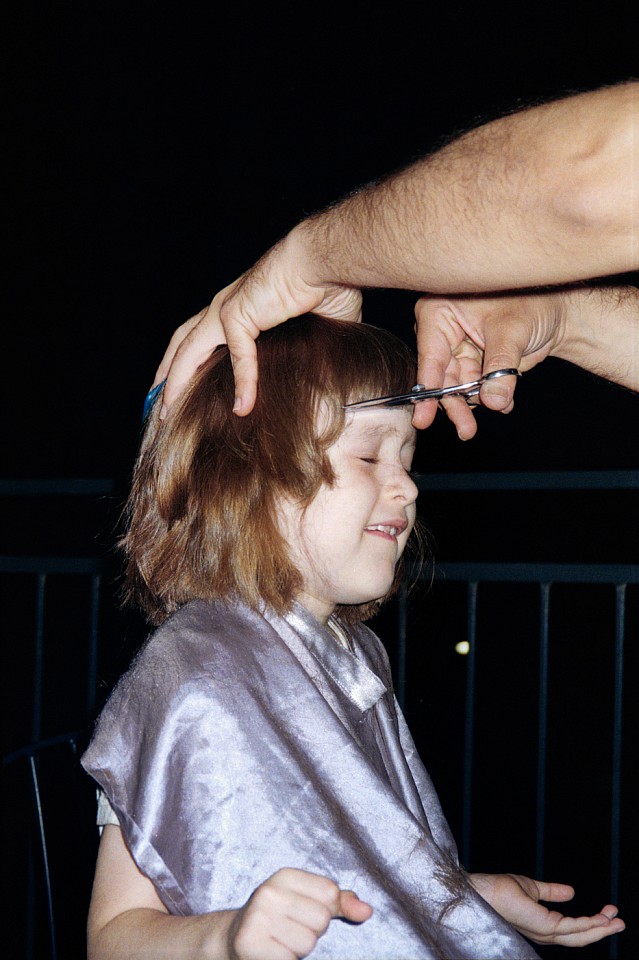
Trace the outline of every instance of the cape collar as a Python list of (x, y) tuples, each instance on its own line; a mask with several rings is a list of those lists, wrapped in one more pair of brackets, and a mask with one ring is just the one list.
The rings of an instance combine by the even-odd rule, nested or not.
[(284, 621), (302, 641), (309, 652), (345, 695), (360, 711), (364, 712), (376, 704), (386, 692), (386, 687), (375, 673), (357, 656), (358, 642), (354, 631), (347, 634), (354, 648), (354, 653), (342, 646), (329, 628), (318, 621), (300, 605), (295, 603), (291, 611), (280, 618), (268, 609), (263, 612), (265, 619), (280, 633), (276, 624)]

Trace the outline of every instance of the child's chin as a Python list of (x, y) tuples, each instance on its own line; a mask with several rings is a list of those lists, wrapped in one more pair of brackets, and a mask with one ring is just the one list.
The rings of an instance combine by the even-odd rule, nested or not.
[(387, 582), (378, 585), (376, 589), (368, 591), (359, 595), (359, 597), (348, 602), (352, 605), (362, 605), (375, 602), (381, 602), (388, 594), (392, 587), (394, 577)]

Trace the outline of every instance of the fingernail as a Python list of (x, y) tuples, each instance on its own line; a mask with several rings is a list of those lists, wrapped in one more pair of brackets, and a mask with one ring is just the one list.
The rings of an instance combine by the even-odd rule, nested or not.
[(163, 403), (160, 411), (159, 418), (162, 422), (165, 419), (168, 411), (167, 405)]
[(242, 407), (242, 401), (241, 397), (237, 396), (236, 395), (234, 402), (233, 408), (233, 412), (236, 413), (240, 411)]

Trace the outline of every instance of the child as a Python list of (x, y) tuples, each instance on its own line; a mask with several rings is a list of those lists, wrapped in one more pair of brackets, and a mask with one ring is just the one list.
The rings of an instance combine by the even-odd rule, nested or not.
[(102, 787), (102, 836), (89, 920), (89, 958), (189, 957), (281, 960), (307, 956), (359, 960), (425, 958), (532, 958), (538, 955), (506, 919), (540, 942), (586, 943), (624, 928), (613, 906), (591, 918), (573, 920), (545, 910), (537, 900), (569, 900), (572, 888), (510, 877), (467, 876), (458, 864), (454, 841), (395, 701), (387, 658), (379, 641), (362, 623), (401, 580), (401, 557), (415, 523), (416, 488), (409, 474), (415, 441), (410, 407), (345, 411), (348, 402), (411, 390), (417, 371), (405, 345), (378, 328), (303, 317), (260, 337), (260, 382), (257, 406), (246, 419), (233, 415), (233, 374), (227, 350), (219, 347), (165, 422), (152, 412), (138, 463), (129, 507), (127, 592), (159, 627), (108, 701), (82, 763)]

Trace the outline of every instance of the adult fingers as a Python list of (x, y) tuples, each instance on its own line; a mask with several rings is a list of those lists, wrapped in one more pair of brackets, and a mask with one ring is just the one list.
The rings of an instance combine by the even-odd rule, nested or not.
[(210, 307), (199, 316), (199, 320), (194, 324), (183, 338), (176, 349), (168, 370), (163, 395), (162, 418), (191, 379), (198, 368), (210, 355), (218, 345), (226, 342), (224, 331), (219, 319), (219, 315), (214, 300)]
[(254, 406), (257, 394), (258, 372), (256, 339), (259, 332), (256, 328), (249, 328), (238, 319), (232, 324), (227, 324), (225, 331), (233, 368), (235, 384), (235, 397), (233, 409), (236, 414), (244, 416), (250, 413)]
[(444, 398), (440, 403), (446, 414), (456, 428), (459, 439), (464, 440), (468, 440), (475, 436), (477, 429), (477, 423), (473, 412), (464, 399), (460, 397)]
[(359, 290), (333, 285), (323, 288), (313, 288), (302, 284), (296, 290), (283, 282), (265, 287), (256, 284), (250, 276), (221, 306), (220, 315), (232, 360), (235, 380), (235, 395), (234, 412), (242, 416), (252, 412), (257, 393), (258, 371), (256, 340), (261, 332), (283, 323), (296, 316), (313, 311), (319, 316), (354, 322), (361, 321), (361, 294)]
[(168, 346), (156, 372), (152, 386), (153, 388), (166, 379), (176, 353), (183, 341), (194, 327), (198, 324), (209, 308), (206, 307), (177, 328), (171, 338)]
[[(438, 388), (477, 379), (481, 376), (481, 346), (470, 339), (459, 321), (458, 311), (454, 302), (422, 296), (415, 306), (417, 342), (418, 348), (418, 381), (428, 388)], [(440, 404), (456, 427), (461, 438), (468, 439), (476, 433), (476, 422), (464, 400), (452, 398)], [(438, 406), (436, 401), (423, 401), (415, 405), (413, 424), (418, 428), (428, 427), (434, 420)]]
[(454, 307), (450, 301), (421, 296), (415, 306), (415, 329), (417, 341), (418, 361), (418, 380), (429, 388), (438, 388), (443, 386), (457, 349), (465, 338), (465, 334), (459, 323)]
[[(506, 369), (521, 369), (522, 359), (529, 342), (530, 334), (526, 324), (509, 323), (504, 317), (495, 319), (485, 327), (485, 344), (482, 374), (484, 376), (497, 370)], [(507, 413), (512, 410), (514, 393), (517, 380), (517, 376), (505, 376), (486, 381), (481, 387), (480, 398), (482, 403), (489, 408)]]

